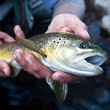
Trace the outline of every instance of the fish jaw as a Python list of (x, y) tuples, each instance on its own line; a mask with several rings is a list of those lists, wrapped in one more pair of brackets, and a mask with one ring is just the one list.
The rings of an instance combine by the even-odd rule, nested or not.
[[(103, 69), (99, 66), (104, 63), (106, 59), (106, 54), (104, 52), (93, 50), (95, 49), (82, 49), (75, 47), (77, 48), (69, 47), (59, 47), (57, 48), (56, 49), (56, 50), (50, 52), (50, 54), (48, 49), (48, 54), (46, 58), (42, 59), (42, 63), (48, 67), (53, 71), (61, 71), (72, 74), (72, 75), (81, 76), (95, 76), (101, 74), (103, 71)], [(92, 63), (87, 61), (86, 59), (88, 58), (93, 58), (94, 61)]]

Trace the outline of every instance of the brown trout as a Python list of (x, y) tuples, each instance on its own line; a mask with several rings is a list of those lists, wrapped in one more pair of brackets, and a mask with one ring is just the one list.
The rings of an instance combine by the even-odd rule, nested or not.
[[(87, 77), (99, 75), (99, 74), (103, 73), (103, 68), (102, 70), (101, 66), (106, 60), (107, 59), (106, 54), (103, 49), (101, 49), (98, 45), (93, 42), (89, 40), (85, 41), (78, 38), (78, 36), (66, 33), (49, 33), (47, 34), (43, 34), (35, 36), (29, 39), (17, 39), (14, 43), (10, 43), (4, 44), (0, 46), (0, 60), (2, 60), (8, 63), (13, 67), (15, 74), (18, 74), (21, 69), (22, 68), (20, 64), (19, 64), (15, 61), (13, 56), (16, 49), (22, 49), (23, 51), (32, 53), (43, 65), (47, 66), (50, 70), (55, 71), (62, 71), (68, 74), (78, 76), (84, 77), (83, 76)], [(66, 96), (68, 89), (67, 84), (58, 84), (58, 83), (47, 78), (49, 80), (46, 80), (47, 82), (54, 91), (59, 99), (62, 100), (64, 100)]]

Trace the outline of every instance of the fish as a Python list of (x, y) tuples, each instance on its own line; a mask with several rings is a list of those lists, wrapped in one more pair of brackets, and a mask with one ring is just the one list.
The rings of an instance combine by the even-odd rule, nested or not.
[[(107, 59), (107, 55), (106, 53), (98, 44), (91, 40), (82, 40), (79, 36), (68, 33), (58, 32), (55, 32), (51, 33), (47, 33), (34, 36), (28, 39), (24, 38), (22, 38), (16, 39), (16, 41), (12, 43), (6, 43), (1, 45), (0, 48), (0, 60), (2, 60), (6, 62), (12, 66), (16, 77), (17, 73), (18, 74), (23, 67), (15, 61), (14, 56), (15, 51), (20, 48), (21, 49), (25, 52), (28, 52), (35, 56), (36, 60), (37, 59), (50, 70), (54, 72), (57, 71), (61, 71), (74, 76), (83, 77), (90, 77), (99, 75), (103, 73), (103, 70), (101, 66)], [(60, 101), (64, 101), (67, 95), (68, 91), (68, 85), (66, 84), (59, 84), (58, 82), (54, 81), (50, 78), (47, 78), (46, 80), (49, 85), (55, 93), (57, 97)]]

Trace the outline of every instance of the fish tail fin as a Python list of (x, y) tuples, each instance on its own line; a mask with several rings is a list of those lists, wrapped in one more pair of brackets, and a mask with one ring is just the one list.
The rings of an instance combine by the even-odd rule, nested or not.
[(62, 84), (56, 81), (49, 78), (47, 78), (46, 81), (51, 88), (55, 94), (58, 101), (61, 103), (65, 100), (68, 92), (68, 86), (65, 82), (65, 84)]

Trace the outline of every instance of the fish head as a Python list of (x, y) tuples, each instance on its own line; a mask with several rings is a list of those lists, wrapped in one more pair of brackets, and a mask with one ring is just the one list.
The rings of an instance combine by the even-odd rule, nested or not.
[(51, 70), (54, 71), (61, 71), (72, 74), (72, 75), (81, 76), (95, 76), (101, 74), (103, 71), (102, 67), (100, 66), (106, 61), (107, 57), (106, 52), (99, 46), (95, 43), (92, 42), (94, 41), (87, 40), (89, 41), (85, 41), (77, 38), (74, 38), (74, 36), (68, 36), (68, 34), (64, 34), (67, 37), (62, 37), (63, 35), (63, 34), (55, 37), (49, 41), (45, 47), (45, 48), (42, 49), (45, 54), (45, 57), (43, 57), (42, 62), (45, 65)]

